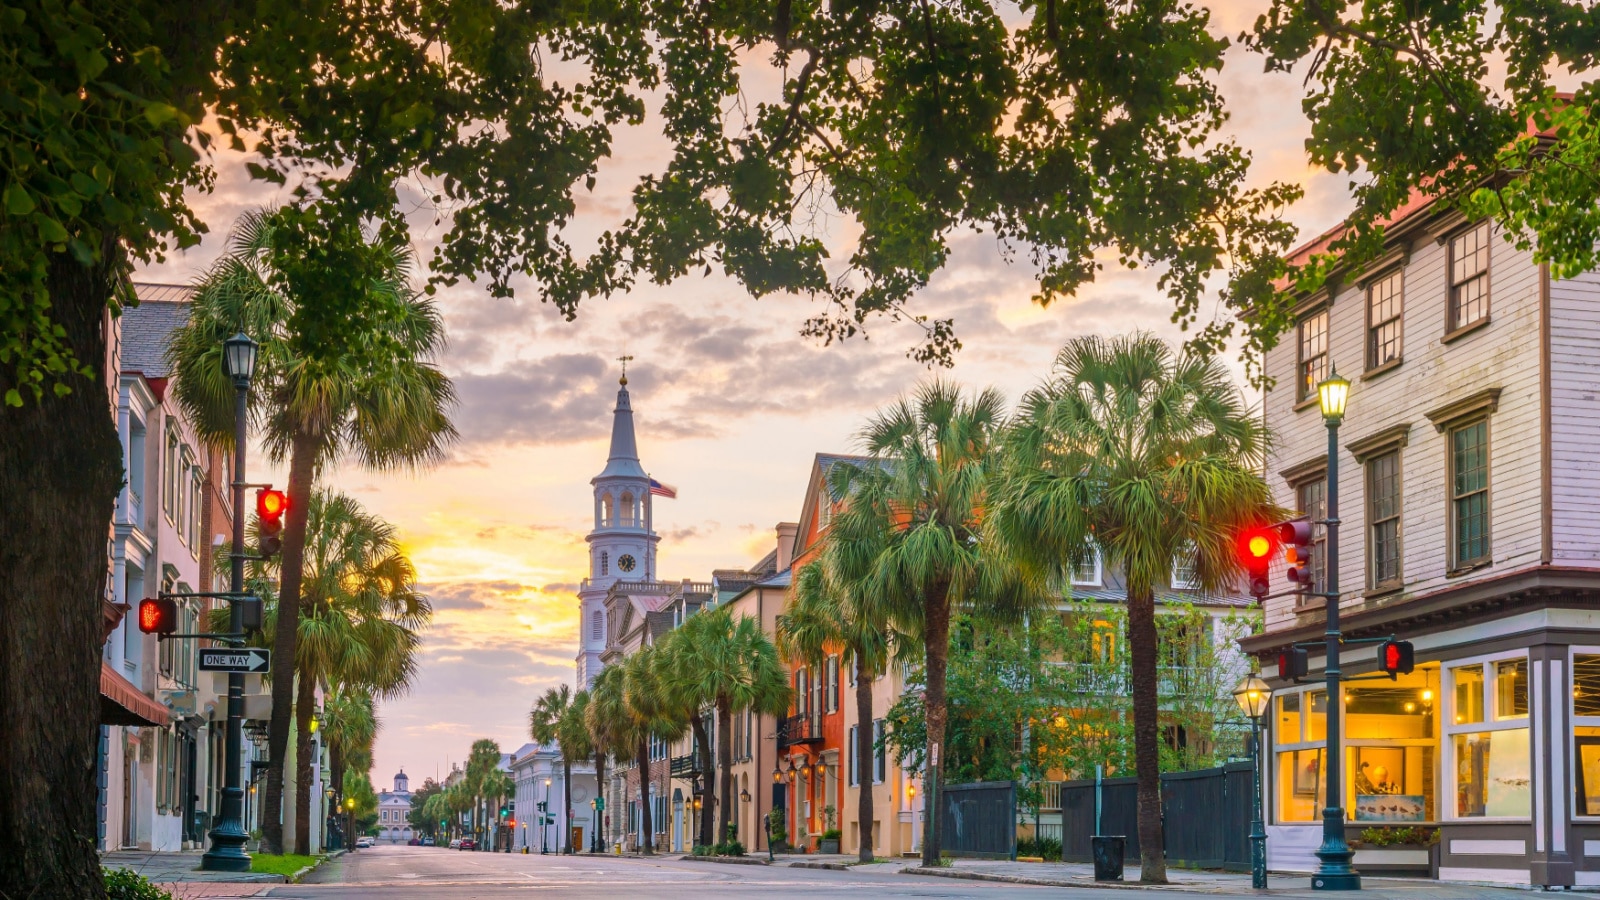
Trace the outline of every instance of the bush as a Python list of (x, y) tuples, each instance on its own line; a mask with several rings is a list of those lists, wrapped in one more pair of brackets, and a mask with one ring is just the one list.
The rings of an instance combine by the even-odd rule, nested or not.
[(1362, 843), (1377, 847), (1403, 845), (1427, 845), (1433, 843), (1437, 836), (1437, 830), (1422, 826), (1404, 826), (1392, 828), (1383, 828), (1375, 827), (1364, 829), (1360, 834), (1359, 839)]
[(1062, 845), (1060, 841), (1052, 838), (1032, 838), (1018, 841), (1016, 850), (1017, 856), (1034, 857), (1040, 858), (1050, 862), (1060, 862), (1062, 854)]
[(744, 856), (746, 852), (744, 845), (739, 841), (734, 839), (717, 846), (719, 855), (728, 856)]
[(829, 828), (820, 835), (821, 840), (830, 841), (840, 840), (842, 836), (841, 830), (837, 828)]
[(707, 845), (696, 844), (692, 849), (692, 855), (698, 857), (704, 857), (713, 855), (714, 847)]
[(137, 873), (127, 869), (104, 869), (104, 875), (107, 900), (172, 900), (172, 895), (156, 886)]

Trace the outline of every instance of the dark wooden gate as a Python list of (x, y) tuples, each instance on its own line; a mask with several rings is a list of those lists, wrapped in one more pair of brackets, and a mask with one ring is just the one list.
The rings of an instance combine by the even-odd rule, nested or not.
[(1015, 855), (1016, 833), (1016, 793), (1014, 781), (945, 785), (940, 788), (940, 809), (941, 849), (954, 857), (1001, 859), (1012, 859)]
[[(1250, 762), (1234, 762), (1218, 768), (1162, 775), (1163, 831), (1168, 865), (1249, 871), (1248, 837), (1253, 785)], [(1136, 866), (1140, 851), (1137, 817), (1137, 781), (1133, 778), (1106, 778), (1101, 783), (1098, 833), (1096, 829), (1095, 800), (1096, 786), (1093, 780), (1065, 782), (1060, 788), (1062, 860), (1083, 863), (1092, 862), (1091, 837), (1096, 834), (1125, 836), (1125, 860)]]

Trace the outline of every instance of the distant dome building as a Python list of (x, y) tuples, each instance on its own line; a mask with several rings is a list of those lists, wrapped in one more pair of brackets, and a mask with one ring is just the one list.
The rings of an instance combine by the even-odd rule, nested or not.
[(380, 792), (378, 796), (379, 820), (378, 818), (379, 839), (393, 843), (408, 842), (415, 835), (408, 817), (412, 808), (411, 800), (412, 793), (409, 789), (409, 780), (402, 767), (400, 772), (393, 777), (393, 790)]

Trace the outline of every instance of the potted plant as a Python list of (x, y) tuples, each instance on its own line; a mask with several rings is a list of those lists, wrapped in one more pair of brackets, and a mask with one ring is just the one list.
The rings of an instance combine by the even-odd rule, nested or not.
[(773, 808), (767, 815), (768, 836), (770, 845), (773, 852), (779, 852), (787, 850), (787, 840), (788, 836), (783, 808)]
[(818, 852), (822, 854), (839, 854), (841, 832), (837, 825), (837, 810), (833, 805), (824, 806), (825, 828), (819, 839)]

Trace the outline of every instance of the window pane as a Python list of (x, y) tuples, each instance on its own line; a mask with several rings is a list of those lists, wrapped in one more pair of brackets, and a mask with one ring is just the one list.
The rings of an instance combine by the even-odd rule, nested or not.
[(1300, 383), (1298, 397), (1304, 399), (1314, 394), (1316, 385), (1327, 377), (1328, 327), (1328, 312), (1324, 310), (1307, 318), (1300, 323), (1299, 332)]
[(1576, 814), (1582, 816), (1600, 816), (1600, 727), (1580, 726), (1575, 729), (1575, 763), (1573, 775), (1577, 801)]
[(1276, 739), (1279, 744), (1297, 743), (1301, 741), (1301, 693), (1284, 694), (1278, 698), (1278, 713)]
[(1398, 270), (1369, 286), (1369, 329), (1368, 363), (1371, 368), (1401, 357), (1401, 347), (1402, 273)]
[(1306, 719), (1306, 729), (1305, 740), (1310, 741), (1321, 741), (1326, 739), (1326, 728), (1327, 696), (1325, 691), (1313, 691), (1306, 694), (1309, 707), (1309, 713)]
[(1485, 733), (1459, 734), (1454, 736), (1456, 815), (1465, 817), (1492, 816), (1526, 817), (1531, 813), (1531, 780), (1528, 730), (1519, 728)]
[(1320, 820), (1325, 797), (1325, 769), (1323, 765), (1321, 748), (1278, 753), (1278, 794), (1281, 799), (1279, 813), (1280, 822), (1311, 822)]
[[(1573, 692), (1574, 716), (1600, 716), (1600, 654), (1574, 654), (1572, 667), (1574, 683)], [(1597, 796), (1600, 796), (1600, 783), (1596, 783)]]
[(1484, 722), (1484, 708), (1483, 672), (1480, 664), (1453, 668), (1451, 672), (1454, 688), (1455, 716), (1454, 721), (1457, 725)]
[(1524, 717), (1528, 716), (1528, 665), (1526, 657), (1520, 659), (1499, 661), (1495, 665), (1495, 719), (1500, 720)]
[(1347, 776), (1347, 802), (1355, 821), (1392, 822), (1417, 822), (1434, 820), (1434, 748), (1430, 746), (1405, 747), (1349, 747)]
[(1452, 525), (1454, 529), (1455, 564), (1459, 565), (1483, 559), (1489, 556), (1487, 422), (1480, 422), (1451, 432), (1452, 494)]
[(1427, 695), (1424, 677), (1408, 676), (1416, 681), (1415, 685), (1349, 688), (1345, 690), (1346, 738), (1390, 740), (1411, 739), (1430, 739), (1433, 735), (1433, 706)]

